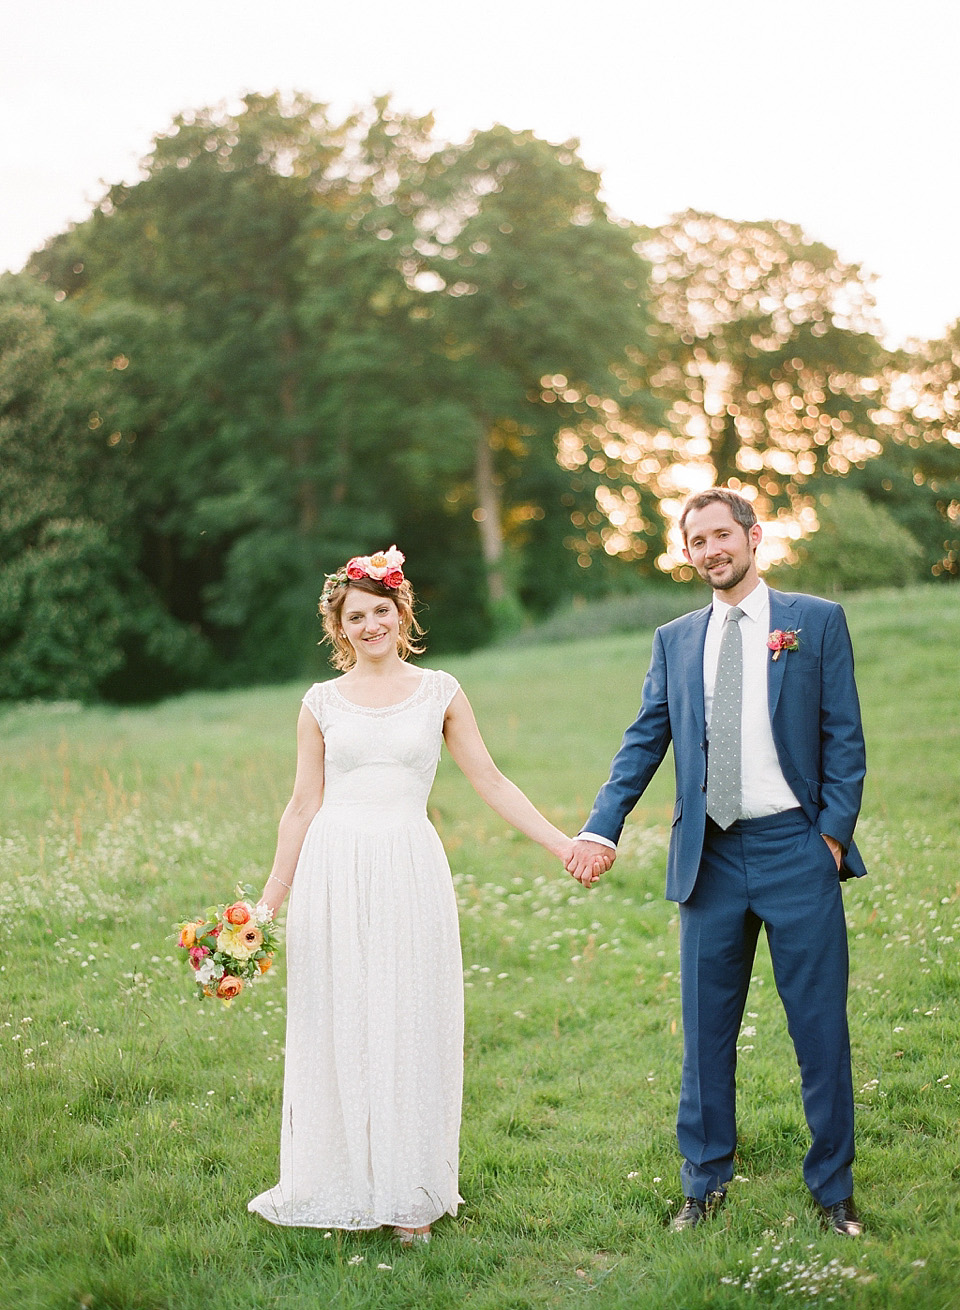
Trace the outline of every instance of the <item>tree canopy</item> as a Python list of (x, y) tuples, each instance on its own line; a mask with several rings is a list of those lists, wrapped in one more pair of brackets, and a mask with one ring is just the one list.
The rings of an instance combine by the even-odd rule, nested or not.
[(397, 113), (386, 98), (342, 119), (305, 96), (275, 94), (182, 114), (155, 141), (138, 182), (110, 187), (88, 220), (53, 238), (21, 275), (0, 284), (0, 582), (5, 694), (145, 696), (187, 685), (287, 677), (310, 669), (321, 575), (351, 556), (397, 541), (412, 559), (434, 649), (473, 646), (571, 598), (628, 589), (669, 569), (668, 533), (677, 501), (707, 479), (744, 487), (763, 512), (815, 525), (819, 498), (831, 524), (831, 489), (841, 477), (883, 515), (857, 514), (866, 534), (882, 520), (884, 539), (917, 543), (916, 569), (941, 578), (958, 576), (960, 337), (893, 354), (881, 345), (867, 278), (788, 222), (740, 222), (688, 211), (654, 231), (612, 217), (574, 142), (555, 144), (498, 125), (456, 144), (436, 141), (431, 120)]
[(805, 483), (823, 469), (841, 473), (878, 451), (871, 415), (877, 404), (878, 376), (888, 358), (878, 339), (872, 297), (858, 266), (844, 264), (832, 249), (808, 239), (800, 228), (785, 222), (744, 223), (690, 211), (646, 236), (644, 248), (654, 262), (653, 293), (660, 319), (669, 330), (652, 382), (670, 397), (672, 426), (688, 439), (687, 457), (709, 462), (716, 482), (733, 485), (745, 479), (757, 487), (770, 506), (792, 505)]

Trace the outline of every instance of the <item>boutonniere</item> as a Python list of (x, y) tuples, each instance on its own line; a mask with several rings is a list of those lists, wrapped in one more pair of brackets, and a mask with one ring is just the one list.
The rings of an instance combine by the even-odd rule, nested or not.
[(771, 632), (767, 640), (767, 646), (773, 652), (772, 657), (775, 662), (783, 651), (791, 652), (799, 649), (798, 633), (801, 629), (784, 631), (778, 629)]

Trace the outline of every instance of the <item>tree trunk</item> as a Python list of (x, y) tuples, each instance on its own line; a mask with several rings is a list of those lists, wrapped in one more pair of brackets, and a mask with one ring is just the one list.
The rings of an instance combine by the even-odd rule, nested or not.
[(500, 490), (495, 481), (492, 452), (487, 431), (482, 431), (477, 441), (475, 471), (477, 507), (474, 517), (478, 520), (483, 558), (486, 566), (489, 599), (494, 607), (503, 602), (508, 594), (503, 565), (504, 547), (502, 527), (502, 507)]
[(737, 458), (741, 443), (734, 416), (725, 411), (723, 428), (714, 443), (711, 456), (716, 472), (716, 485), (727, 485), (731, 479), (739, 477)]
[[(301, 536), (308, 539), (315, 531), (319, 518), (316, 484), (309, 471), (312, 453), (312, 441), (301, 433), (293, 437), (291, 444), (291, 458), (295, 488), (298, 528)], [(280, 409), (289, 430), (294, 430), (293, 421), (297, 412), (297, 375), (295, 371), (297, 343), (293, 333), (288, 332), (283, 335), (281, 343), (282, 352), (288, 364), (280, 383), (279, 394)]]

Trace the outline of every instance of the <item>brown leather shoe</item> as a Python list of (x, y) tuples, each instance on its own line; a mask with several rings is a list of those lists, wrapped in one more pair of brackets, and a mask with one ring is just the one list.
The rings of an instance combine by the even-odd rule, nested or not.
[(686, 1197), (683, 1206), (673, 1220), (672, 1227), (674, 1231), (682, 1231), (695, 1227), (705, 1220), (713, 1216), (721, 1207), (725, 1200), (726, 1193), (722, 1189), (708, 1194), (706, 1198)]
[(829, 1206), (822, 1206), (823, 1220), (827, 1229), (848, 1237), (860, 1237), (863, 1231), (863, 1223), (860, 1221), (852, 1196)]

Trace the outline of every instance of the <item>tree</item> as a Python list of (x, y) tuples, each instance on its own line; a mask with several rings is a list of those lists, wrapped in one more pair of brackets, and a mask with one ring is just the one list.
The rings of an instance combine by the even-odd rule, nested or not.
[[(562, 583), (550, 578), (551, 564), (589, 565), (603, 538), (589, 530), (578, 552), (570, 520), (610, 527), (597, 500), (604, 485), (619, 480), (616, 459), (607, 460), (600, 471), (563, 457), (567, 433), (585, 428), (614, 442), (610, 396), (619, 392), (629, 349), (643, 345), (651, 321), (645, 298), (647, 267), (635, 250), (636, 231), (612, 219), (599, 198), (599, 178), (579, 160), (573, 142), (556, 147), (531, 135), (496, 127), (438, 154), (432, 162), (424, 204), (416, 218), (417, 236), (406, 253), (408, 282), (426, 292), (421, 313), (431, 324), (432, 343), (425, 364), (434, 401), (411, 449), (415, 477), (425, 481), (438, 466), (453, 478), (446, 497), (452, 507), (468, 511), (478, 526), (492, 609), (508, 627), (515, 619), (518, 593), (547, 604), (572, 585), (568, 571)], [(645, 530), (658, 542), (662, 524), (650, 503)]]
[[(629, 228), (611, 221), (597, 197), (598, 181), (571, 151), (501, 129), (437, 150), (429, 121), (395, 114), (385, 99), (339, 123), (304, 97), (248, 96), (237, 114), (220, 109), (181, 115), (155, 143), (139, 184), (111, 188), (89, 222), (57, 239), (33, 260), (33, 271), (97, 323), (126, 362), (121, 385), (132, 410), (141, 564), (171, 612), (216, 643), (233, 678), (286, 676), (300, 667), (291, 651), (308, 651), (310, 617), (324, 566), (412, 531), (437, 570), (423, 578), (426, 595), (460, 610), (463, 577), (476, 586), (482, 543), (490, 579), (477, 595), (482, 611), (515, 607), (518, 588), (544, 608), (568, 590), (578, 562), (570, 550), (572, 516), (586, 527), (579, 563), (589, 563), (609, 527), (596, 497), (615, 476), (556, 458), (571, 423), (609, 433), (606, 397), (648, 320), (642, 298), (644, 269)], [(645, 530), (659, 541), (660, 518), (648, 500)]]
[(198, 626), (220, 649), (229, 677), (287, 676), (304, 665), (323, 566), (386, 536), (392, 519), (391, 469), (381, 450), (402, 398), (383, 378), (385, 364), (404, 362), (403, 330), (409, 302), (415, 298), (380, 240), (378, 213), (396, 201), (429, 121), (400, 119), (379, 101), (370, 115), (333, 123), (324, 107), (302, 98), (247, 96), (240, 113), (209, 109), (180, 116), (156, 141), (139, 184), (111, 188), (89, 222), (55, 241), (33, 261), (33, 270), (111, 332), (111, 341), (128, 361), (123, 383), (137, 415), (136, 452), (141, 561), (172, 613)]
[(134, 534), (128, 515), (130, 466), (116, 379), (124, 363), (70, 306), (58, 305), (25, 277), (4, 277), (0, 286), (0, 696), (94, 696), (137, 648), (151, 661), (161, 679), (175, 666), (193, 668), (203, 656), (192, 636), (168, 618), (130, 556)]
[(873, 415), (880, 407), (880, 376), (888, 357), (877, 339), (872, 297), (858, 266), (845, 263), (825, 245), (809, 240), (798, 226), (783, 222), (738, 222), (690, 210), (645, 235), (642, 248), (653, 264), (652, 289), (664, 331), (656, 358), (641, 360), (649, 384), (670, 403), (668, 422), (675, 439), (648, 442), (644, 456), (648, 478), (669, 493), (677, 486), (668, 466), (676, 460), (708, 469), (714, 481), (739, 486), (744, 479), (760, 488), (763, 510), (792, 508), (802, 499), (804, 486), (821, 471), (842, 475), (880, 452)]
[(883, 505), (921, 546), (926, 576), (946, 580), (960, 578), (960, 320), (942, 340), (920, 344), (914, 350), (897, 353), (883, 374), (883, 406), (877, 416), (877, 435), (881, 452), (851, 473), (848, 483), (877, 504)]
[(923, 564), (921, 547), (888, 509), (838, 480), (836, 485), (822, 491), (815, 502), (819, 528), (796, 546), (794, 567), (777, 569), (773, 575), (779, 584), (825, 595), (841, 592), (883, 587), (903, 587), (919, 579)]

